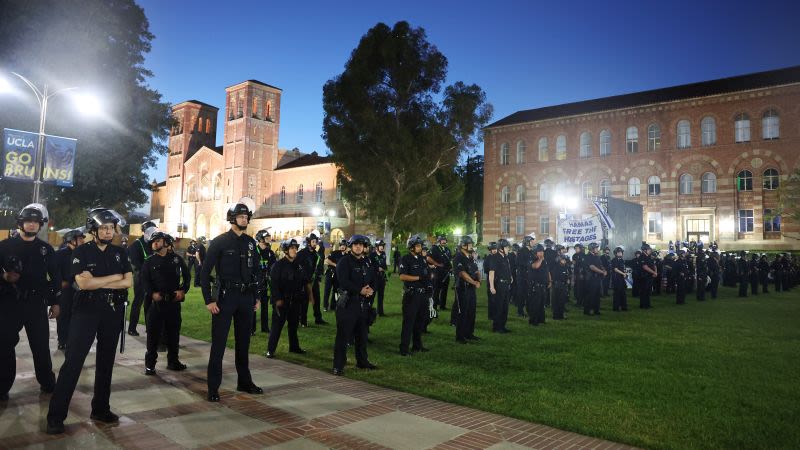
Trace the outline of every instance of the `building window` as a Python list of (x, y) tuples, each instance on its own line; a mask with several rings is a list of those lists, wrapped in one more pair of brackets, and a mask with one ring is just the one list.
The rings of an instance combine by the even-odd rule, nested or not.
[(547, 216), (540, 216), (540, 234), (544, 236), (548, 235), (550, 232), (549, 226), (550, 224), (549, 217)]
[(692, 175), (688, 174), (684, 174), (680, 176), (679, 183), (680, 185), (679, 190), (680, 194), (688, 195), (693, 193), (693, 179)]
[(558, 135), (556, 143), (556, 160), (562, 160), (566, 159), (566, 135)]
[(777, 169), (767, 169), (763, 174), (763, 188), (766, 190), (774, 190), (778, 189), (779, 185), (779, 175)]
[(580, 135), (580, 158), (588, 158), (592, 156), (591, 139), (591, 135), (589, 132), (585, 132)]
[(336, 188), (336, 199), (337, 201), (341, 201), (342, 197), (342, 188), (340, 183), (337, 183)]
[(691, 128), (689, 120), (682, 120), (678, 122), (677, 129), (677, 146), (679, 149), (683, 149), (691, 147)]
[(243, 117), (243, 103), (241, 97), (239, 93), (238, 92), (236, 97), (237, 105), (237, 114), (236, 118), (240, 118)]
[(640, 191), (641, 183), (639, 179), (635, 177), (629, 179), (628, 184), (628, 197), (640, 197)]
[(539, 186), (539, 200), (542, 201), (548, 201), (550, 197), (549, 186), (547, 183), (544, 183)]
[(773, 215), (772, 209), (765, 209), (763, 217), (764, 223), (764, 232), (781, 232), (781, 214)]
[(767, 140), (772, 139), (778, 139), (780, 132), (780, 118), (776, 110), (772, 109), (768, 109), (764, 114), (762, 118), (762, 133), (763, 139)]
[(538, 142), (538, 161), (548, 161), (548, 137), (541, 137)]
[(304, 193), (304, 189), (303, 184), (301, 184), (297, 187), (296, 196), (296, 203), (300, 204), (301, 203), (303, 202)]
[(206, 134), (210, 134), (211, 128), (211, 122), (209, 118), (207, 118), (205, 124), (205, 132)]
[(753, 232), (754, 222), (754, 210), (739, 210), (739, 233), (749, 233)]
[(316, 183), (315, 188), (315, 202), (320, 203), (324, 200), (322, 200), (323, 195), (322, 182), (320, 181)]
[(716, 174), (709, 172), (707, 172), (702, 175), (701, 182), (701, 192), (705, 194), (706, 193), (716, 193), (717, 188), (716, 187)]
[(525, 223), (524, 216), (516, 216), (515, 230), (515, 234), (518, 235), (524, 235), (525, 233)]
[(271, 107), (272, 105), (270, 101), (267, 101), (265, 105), (265, 119), (270, 120), (272, 120), (272, 112)]
[(193, 177), (189, 178), (186, 184), (186, 202), (197, 202), (197, 190), (196, 183)]
[(286, 203), (286, 190), (285, 186), (282, 186), (280, 192), (280, 203), (281, 205), (285, 205)]
[(648, 233), (652, 234), (661, 233), (662, 231), (662, 216), (661, 212), (649, 212), (648, 215)]
[(217, 173), (214, 178), (213, 187), (213, 198), (216, 200), (220, 200), (222, 195), (222, 175), (221, 173)]
[(611, 133), (607, 130), (602, 130), (600, 133), (600, 156), (606, 156), (611, 154)]
[(716, 125), (714, 117), (706, 117), (701, 120), (702, 142), (702, 146), (710, 146), (716, 144)]
[(661, 131), (659, 125), (655, 124), (651, 124), (648, 128), (648, 151), (652, 152), (660, 149), (661, 139)]
[(657, 176), (651, 176), (648, 180), (648, 196), (656, 196), (660, 195), (660, 178)]
[(525, 163), (525, 159), (526, 147), (525, 142), (521, 140), (517, 142), (516, 163), (519, 164), (523, 164)]
[(510, 234), (510, 230), (509, 217), (507, 216), (502, 216), (501, 219), (500, 223), (501, 227), (501, 234), (505, 235), (509, 235)]
[(735, 121), (735, 142), (740, 143), (744, 142), (748, 142), (751, 140), (750, 129), (750, 121), (749, 116), (745, 113), (741, 113), (736, 116)]
[(737, 189), (740, 191), (753, 191), (753, 177), (751, 172), (747, 170), (741, 170), (737, 175)]
[(508, 143), (504, 143), (501, 145), (500, 160), (500, 165), (508, 165), (509, 163), (509, 152), (510, 152)]
[(638, 153), (638, 127), (628, 127), (626, 131), (626, 147), (627, 153)]
[(508, 186), (504, 186), (501, 191), (501, 203), (510, 203), (510, 191)]
[(593, 195), (593, 187), (591, 182), (587, 181), (582, 184), (582, 197), (585, 199), (590, 199)]
[(523, 185), (518, 185), (516, 189), (516, 201), (519, 202), (524, 202), (526, 197), (526, 193), (525, 186)]
[(610, 182), (608, 179), (604, 179), (600, 181), (599, 188), (599, 195), (602, 197), (609, 197), (610, 195)]

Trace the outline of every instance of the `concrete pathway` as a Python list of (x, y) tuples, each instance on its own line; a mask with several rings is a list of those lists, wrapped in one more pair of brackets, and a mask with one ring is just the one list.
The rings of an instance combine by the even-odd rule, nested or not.
[[(234, 392), (236, 377), (232, 351), (226, 351), (220, 403), (207, 403), (205, 377), (209, 343), (181, 337), (181, 360), (190, 367), (186, 372), (170, 372), (165, 369), (165, 354), (160, 354), (157, 377), (143, 376), (144, 337), (128, 338), (126, 354), (118, 355), (114, 372), (111, 401), (112, 410), (121, 416), (120, 424), (111, 426), (88, 420), (94, 374), (94, 350), (89, 356), (71, 405), (65, 435), (51, 437), (43, 432), (49, 396), (40, 394), (34, 375), (29, 346), (23, 330), (17, 350), (17, 377), (8, 403), (0, 403), (0, 449), (21, 447), (41, 449), (142, 448), (298, 449), (350, 448), (435, 449), (620, 449), (629, 447), (577, 434), (400, 392), (274, 359), (251, 355), (251, 369), (255, 383), (266, 390), (261, 397)], [(63, 361), (63, 351), (53, 351), (53, 362), (57, 372)], [(51, 320), (51, 348), (56, 349), (54, 322)]]

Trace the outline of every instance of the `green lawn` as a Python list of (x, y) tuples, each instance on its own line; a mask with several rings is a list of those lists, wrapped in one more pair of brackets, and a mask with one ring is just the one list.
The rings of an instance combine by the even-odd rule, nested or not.
[[(461, 345), (454, 342), (454, 329), (449, 326), (449, 310), (431, 326), (423, 342), (432, 351), (407, 358), (398, 355), (401, 316), (399, 280), (393, 276), (387, 289), (387, 317), (381, 318), (371, 331), (370, 358), (381, 370), (365, 371), (355, 369), (351, 350), (346, 376), (392, 388), (594, 436), (648, 448), (680, 449), (759, 448), (800, 448), (800, 287), (792, 292), (737, 299), (733, 290), (721, 287), (721, 299), (699, 303), (690, 297), (686, 306), (675, 305), (673, 296), (654, 297), (654, 310), (638, 310), (638, 299), (630, 299), (631, 311), (623, 314), (610, 312), (610, 298), (603, 300), (604, 314), (599, 317), (586, 317), (572, 305), (567, 321), (549, 321), (545, 326), (530, 327), (512, 311), (508, 335), (492, 335), (486, 315), (485, 287), (480, 288), (477, 333), (483, 340), (476, 344)], [(331, 324), (300, 330), (301, 346), (309, 352), (303, 356), (288, 353), (285, 330), (278, 349), (278, 358), (324, 370), (332, 368), (332, 348), (335, 331), (333, 312), (323, 314)], [(184, 305), (182, 334), (209, 341), (211, 321), (195, 288)], [(264, 354), (267, 335), (259, 333), (251, 345), (252, 354)]]

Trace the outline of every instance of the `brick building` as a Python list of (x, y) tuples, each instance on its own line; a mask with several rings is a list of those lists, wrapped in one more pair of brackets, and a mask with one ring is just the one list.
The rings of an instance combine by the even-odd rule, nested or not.
[(314, 229), (325, 229), (328, 237), (335, 239), (342, 236), (372, 230), (368, 223), (357, 222), (342, 200), (337, 183), (337, 168), (327, 157), (278, 148), (282, 89), (254, 80), (249, 80), (226, 88), (226, 107), (222, 118), (225, 122), (222, 146), (215, 143), (219, 108), (194, 100), (179, 103), (172, 108), (176, 123), (170, 133), (166, 180), (153, 186), (151, 217), (161, 219), (163, 229), (180, 237), (213, 237), (227, 230), (226, 211), (233, 203), (246, 196), (253, 199), (258, 207), (249, 231), (272, 227), (272, 234), (278, 239), (305, 234)]
[(484, 238), (492, 241), (501, 235), (519, 241), (528, 232), (555, 236), (558, 214), (564, 210), (563, 198), (579, 198), (576, 210), (568, 212), (577, 216), (591, 214), (588, 197), (612, 196), (643, 205), (644, 214), (642, 226), (647, 240), (664, 248), (669, 240), (716, 240), (723, 249), (800, 249), (800, 226), (789, 220), (784, 221), (779, 214), (781, 188), (800, 164), (800, 66), (771, 71), (517, 112), (485, 127)]

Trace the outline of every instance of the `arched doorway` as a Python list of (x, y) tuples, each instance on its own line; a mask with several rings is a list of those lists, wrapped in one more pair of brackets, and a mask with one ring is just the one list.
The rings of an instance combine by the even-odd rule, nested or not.
[(337, 243), (341, 240), (344, 239), (344, 232), (340, 229), (336, 228), (338, 229), (335, 229), (331, 230), (331, 238), (330, 236), (331, 243)]
[(220, 218), (218, 214), (211, 215), (210, 228), (210, 234), (209, 239), (217, 236), (223, 232), (223, 223)]
[(207, 236), (207, 224), (205, 214), (201, 214), (196, 217), (196, 221), (194, 237), (196, 238), (202, 236)]

